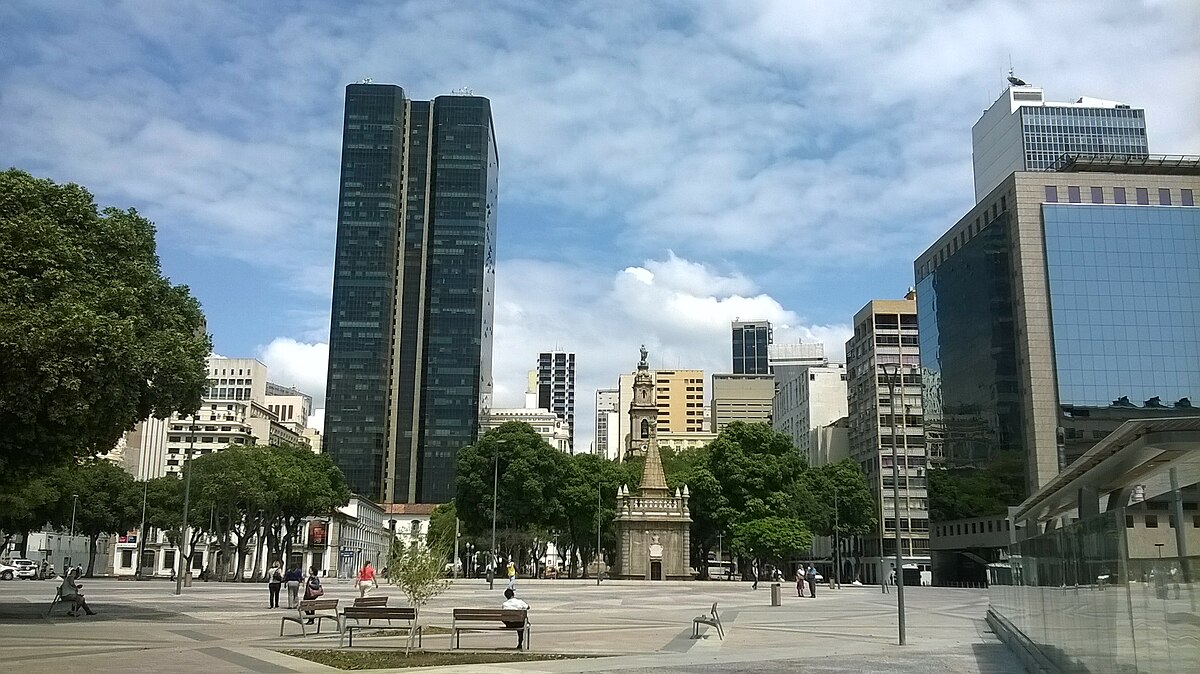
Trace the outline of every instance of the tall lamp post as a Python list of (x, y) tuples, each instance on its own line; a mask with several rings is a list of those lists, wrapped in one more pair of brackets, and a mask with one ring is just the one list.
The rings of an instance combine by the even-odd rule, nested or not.
[(489, 585), (489, 589), (494, 589), (494, 581), (495, 575), (498, 570), (497, 564), (496, 547), (497, 494), (498, 490), (498, 470), (499, 448), (502, 443), (498, 441), (495, 445), (494, 452), (494, 472), (492, 522), (491, 541), (491, 570), (488, 577)]
[(179, 545), (177, 556), (177, 564), (179, 571), (176, 575), (176, 582), (175, 595), (180, 595), (182, 591), (184, 573), (191, 570), (186, 568), (183, 552), (188, 540), (188, 520), (190, 500), (190, 488), (191, 476), (190, 465), (194, 451), (196, 424), (195, 426), (195, 413), (191, 417), (191, 423), (189, 429), (189, 449), (184, 461), (184, 483), (185, 487)]
[(892, 444), (893, 504), (893, 511), (895, 542), (896, 546), (895, 553), (896, 583), (898, 614), (898, 641), (901, 646), (905, 645), (905, 610), (903, 590), (903, 574), (899, 503), (899, 475), (898, 471), (896, 405), (895, 395), (896, 381), (900, 375), (901, 367), (900, 363), (886, 363), (881, 366), (888, 381)]
[(839, 536), (840, 522), (840, 517), (838, 495), (838, 490), (835, 484), (833, 489), (834, 497), (835, 522), (834, 533), (834, 552), (833, 559), (835, 567), (834, 579), (839, 590), (840, 588), (840, 540)]
[(145, 550), (145, 538), (146, 516), (148, 489), (148, 479), (143, 481), (143, 500), (140, 526), (138, 530), (138, 542), (135, 578), (142, 578), (143, 559)]
[(597, 490), (597, 535), (596, 558), (596, 582), (598, 587), (601, 583), (602, 578), (601, 571), (602, 550), (601, 547), (601, 504), (602, 499), (601, 494), (601, 482), (598, 481)]

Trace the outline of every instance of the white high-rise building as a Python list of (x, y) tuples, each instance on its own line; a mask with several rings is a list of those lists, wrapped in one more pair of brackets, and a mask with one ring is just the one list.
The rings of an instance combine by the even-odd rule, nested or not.
[(610, 460), (619, 460), (621, 453), (621, 448), (619, 431), (620, 397), (618, 389), (598, 389), (596, 393), (596, 408), (594, 453)]
[(574, 353), (559, 351), (539, 353), (537, 372), (538, 378), (538, 407), (555, 413), (563, 420), (568, 430), (572, 452), (574, 445), (574, 433), (576, 358)]
[(847, 375), (844, 363), (829, 363), (824, 356), (823, 344), (793, 344), (779, 345), (781, 349), (772, 351), (772, 365), (775, 375), (776, 387), (773, 405), (772, 425), (774, 429), (790, 436), (795, 444), (814, 466), (819, 463), (817, 448), (819, 430), (847, 416)]
[(980, 201), (1013, 172), (1049, 170), (1067, 153), (1126, 155), (1133, 157), (1148, 157), (1148, 149), (1144, 111), (1119, 102), (1081, 96), (1074, 103), (1045, 101), (1042, 89), (1010, 76), (1011, 86), (988, 108), (972, 128), (973, 161), (976, 201)]

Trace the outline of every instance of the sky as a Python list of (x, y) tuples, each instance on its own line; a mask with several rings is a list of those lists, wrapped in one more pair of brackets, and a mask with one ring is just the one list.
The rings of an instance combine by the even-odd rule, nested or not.
[(518, 406), (539, 351), (559, 349), (577, 353), (576, 447), (587, 450), (593, 438), (594, 392), (636, 367), (639, 345), (646, 344), (652, 367), (730, 371), (730, 321), (769, 319), (777, 342), (822, 341), (832, 359), (842, 360), (853, 314), (872, 298), (900, 298), (913, 282), (912, 260), (973, 205), (970, 129), (982, 112), (1004, 91), (1009, 67), (1055, 101), (1093, 96), (1145, 107), (1151, 153), (1200, 153), (1200, 4), (1190, 0), (867, 2), (744, 0), (697, 2), (290, 2), (10, 0), (0, 4), (0, 165), (88, 187), (102, 206), (133, 207), (156, 224), (163, 271), (201, 300), (217, 353), (267, 362), (272, 380), (310, 392), (323, 407), (345, 84), (363, 80), (399, 84), (416, 100), (467, 89), (491, 100), (500, 159), (494, 383), (496, 406)]

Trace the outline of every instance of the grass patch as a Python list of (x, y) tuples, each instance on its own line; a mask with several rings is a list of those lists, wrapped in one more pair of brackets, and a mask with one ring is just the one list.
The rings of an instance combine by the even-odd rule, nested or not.
[(283, 654), (304, 659), (343, 670), (357, 670), (501, 663), (556, 660), (596, 657), (597, 656), (518, 652), (437, 652), (415, 651), (407, 656), (400, 650), (376, 651), (320, 650), (281, 650)]

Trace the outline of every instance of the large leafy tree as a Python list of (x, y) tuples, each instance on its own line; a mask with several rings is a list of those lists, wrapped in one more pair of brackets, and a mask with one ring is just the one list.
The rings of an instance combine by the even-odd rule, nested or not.
[[(60, 496), (52, 521), (67, 527), (73, 518), (75, 532), (89, 538), (89, 558), (86, 575), (93, 576), (98, 539), (102, 535), (127, 531), (139, 522), (141, 493), (132, 477), (125, 470), (113, 463), (102, 459), (88, 459), (81, 463), (60, 468), (51, 478)], [(78, 505), (74, 499), (78, 495)]]
[(771, 562), (782, 568), (788, 560), (810, 548), (812, 541), (812, 534), (804, 523), (795, 517), (770, 516), (741, 522), (733, 527), (732, 548), (739, 553), (756, 559)]
[(497, 547), (508, 552), (495, 551), (499, 557), (521, 556), (530, 546), (535, 535), (542, 536), (565, 520), (560, 487), (569, 465), (567, 456), (554, 449), (540, 437), (532, 427), (522, 422), (509, 422), (487, 432), (479, 441), (460, 450), (457, 459), (456, 506), (460, 517), (468, 532), (482, 536), (492, 528), (493, 482), (498, 471), (496, 514), (498, 537)]
[(54, 518), (54, 514), (61, 499), (57, 484), (48, 476), (40, 476), (23, 481), (10, 487), (0, 488), (0, 531), (5, 531), (4, 550), (14, 536), (19, 536), (18, 550), (21, 557), (27, 557), (29, 533), (41, 527)]
[[(570, 576), (575, 577), (577, 561), (596, 559), (597, 533), (600, 533), (600, 546), (614, 547), (614, 533), (612, 524), (616, 514), (615, 510), (617, 489), (627, 480), (627, 472), (618, 464), (593, 454), (577, 454), (569, 458), (568, 468), (560, 485), (563, 513), (561, 545), (574, 547), (579, 554), (570, 556)], [(587, 576), (587, 564), (584, 563), (583, 577)]]
[(76, 184), (59, 185), (11, 168), (0, 173), (0, 429), (0, 482), (17, 484), (35, 474), (108, 449), (140, 419), (197, 409), (206, 382), (206, 359), (212, 347), (199, 305), (184, 286), (173, 285), (163, 277), (156, 252), (154, 226), (134, 210), (98, 209), (91, 194)]

